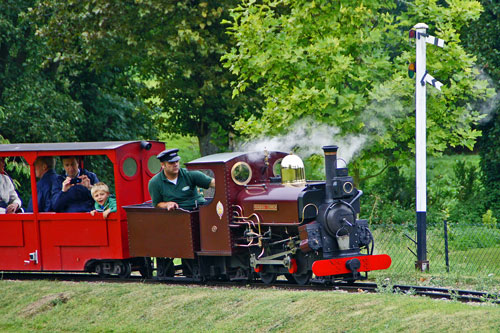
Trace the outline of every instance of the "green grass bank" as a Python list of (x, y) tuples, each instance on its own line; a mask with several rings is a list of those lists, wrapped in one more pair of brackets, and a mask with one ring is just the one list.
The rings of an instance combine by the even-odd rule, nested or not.
[(412, 332), (444, 332), (469, 331), (493, 332), (500, 330), (500, 306), (489, 304), (465, 304), (454, 301), (435, 300), (419, 297), (386, 293), (376, 294), (332, 292), (308, 292), (273, 290), (255, 290), (247, 288), (211, 288), (200, 286), (172, 286), (160, 284), (122, 283), (111, 284), (38, 281), (15, 281), (1, 280), (0, 285), (0, 332), (30, 332), (34, 331), (53, 332), (235, 332), (240, 331), (263, 332), (383, 332), (407, 331)]

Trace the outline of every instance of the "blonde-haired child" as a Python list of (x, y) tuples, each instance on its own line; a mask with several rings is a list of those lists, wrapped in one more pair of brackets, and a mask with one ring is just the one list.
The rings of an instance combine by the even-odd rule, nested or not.
[(96, 201), (94, 207), (96, 208), (90, 212), (93, 217), (96, 212), (103, 212), (103, 217), (106, 218), (112, 212), (117, 212), (116, 199), (110, 196), (109, 188), (106, 184), (102, 182), (98, 182), (92, 186), (91, 191), (92, 198)]

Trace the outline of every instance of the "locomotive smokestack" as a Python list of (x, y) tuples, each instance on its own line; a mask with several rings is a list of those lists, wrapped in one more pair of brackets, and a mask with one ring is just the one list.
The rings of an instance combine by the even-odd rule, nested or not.
[(322, 149), (324, 150), (325, 158), (325, 163), (326, 185), (326, 203), (330, 203), (333, 202), (333, 181), (334, 177), (337, 177), (337, 159), (336, 155), (337, 155), (338, 146), (333, 145), (331, 146), (323, 146)]

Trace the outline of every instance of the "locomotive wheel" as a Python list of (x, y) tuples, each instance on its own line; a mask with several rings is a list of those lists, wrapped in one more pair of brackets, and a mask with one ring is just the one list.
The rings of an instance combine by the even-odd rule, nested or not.
[(259, 274), (260, 278), (264, 284), (271, 284), (275, 282), (277, 277), (277, 274), (275, 273), (270, 273), (260, 272)]
[(157, 266), (157, 277), (173, 277), (175, 274), (175, 270), (174, 263), (172, 258), (156, 258)]
[(287, 274), (285, 275), (286, 279), (290, 282), (293, 282), (299, 285), (304, 285), (308, 284), (312, 276), (312, 273), (313, 272), (309, 271), (303, 274)]
[(191, 259), (182, 259), (182, 271), (184, 276), (187, 277), (193, 277), (193, 267), (196, 263)]
[(182, 273), (185, 277), (194, 279), (194, 280), (202, 282), (205, 281), (205, 277), (200, 275), (201, 274), (198, 261), (193, 259), (182, 259)]
[(149, 279), (152, 278), (152, 270), (153, 272), (152, 262), (151, 258), (147, 257), (144, 257), (144, 264), (140, 266), (139, 271), (139, 272), (143, 278)]

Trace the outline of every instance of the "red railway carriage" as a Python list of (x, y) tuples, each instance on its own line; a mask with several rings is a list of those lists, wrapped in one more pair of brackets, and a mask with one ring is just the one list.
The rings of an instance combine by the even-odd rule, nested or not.
[[(45, 143), (41, 144), (12, 144), (0, 145), (0, 156), (21, 158), (30, 166), (33, 213), (0, 214), (0, 270), (7, 271), (80, 271), (97, 272), (102, 275), (113, 274), (127, 277), (132, 269), (138, 269), (147, 274), (150, 265), (142, 258), (131, 258), (129, 253), (127, 219), (123, 206), (144, 202), (150, 199), (147, 187), (149, 179), (161, 169), (156, 155), (166, 148), (163, 142), (124, 141), (120, 142)], [(89, 213), (59, 213), (38, 211), (34, 160), (40, 156), (79, 156), (81, 164), (87, 158), (100, 158), (109, 168), (108, 184), (116, 196), (118, 211), (109, 215), (105, 220), (100, 213), (93, 216)], [(61, 169), (59, 162), (56, 166), (58, 174)], [(92, 170), (101, 179), (99, 170)], [(22, 198), (26, 204), (30, 198)]]

